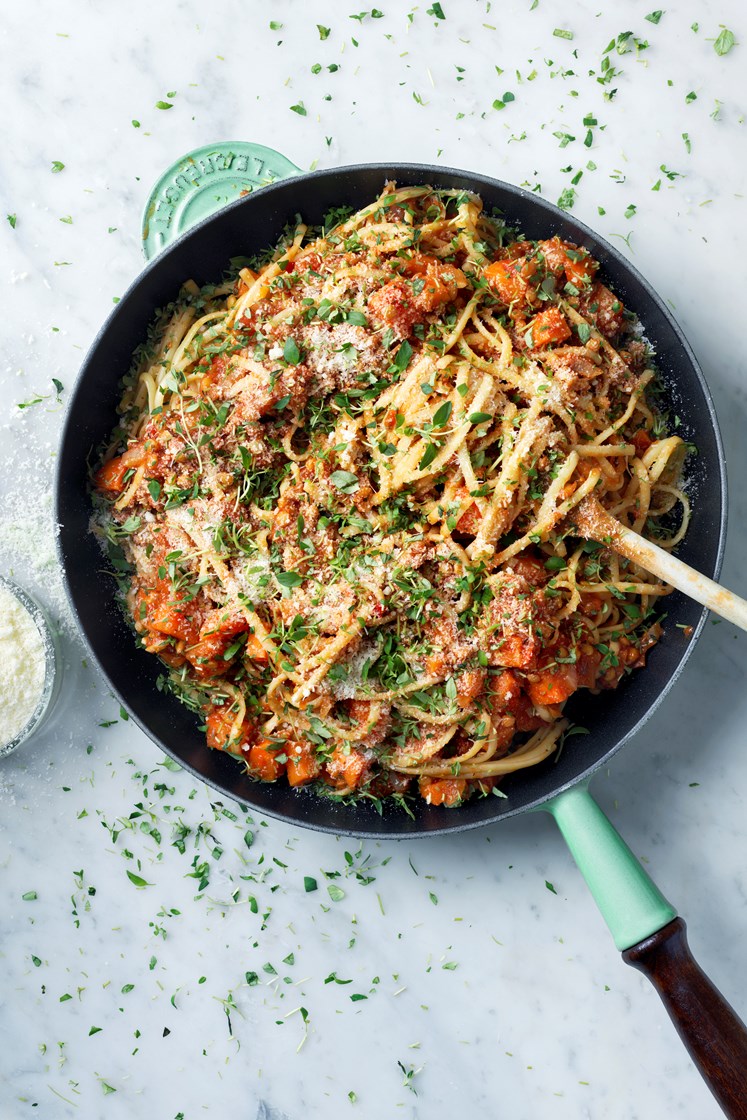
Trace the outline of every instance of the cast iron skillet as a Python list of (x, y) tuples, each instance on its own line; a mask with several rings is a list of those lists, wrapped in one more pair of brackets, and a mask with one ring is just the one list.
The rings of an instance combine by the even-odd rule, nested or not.
[(88, 465), (94, 450), (114, 427), (119, 384), (158, 307), (172, 299), (186, 277), (202, 283), (220, 278), (231, 256), (250, 255), (276, 242), (285, 224), (297, 213), (316, 224), (330, 208), (345, 205), (358, 209), (376, 197), (386, 179), (479, 192), (487, 209), (495, 208), (531, 238), (560, 237), (585, 245), (600, 262), (604, 281), (637, 313), (653, 346), (683, 437), (698, 445), (688, 469), (694, 519), (677, 555), (700, 572), (716, 578), (721, 566), (726, 522), (726, 484), (722, 446), (710, 394), (689, 344), (667, 308), (643, 277), (611, 246), (578, 221), (537, 196), (488, 177), (431, 165), (375, 164), (325, 170), (286, 179), (228, 205), (190, 230), (150, 263), (131, 286), (98, 335), (84, 363), (68, 412), (58, 462), (56, 497), (60, 555), (71, 605), (93, 656), (115, 694), (143, 730), (173, 759), (217, 790), (271, 816), (314, 829), (355, 836), (400, 838), (467, 830), (540, 806), (554, 814), (627, 961), (649, 973), (695, 1060), (728, 1116), (747, 1118), (747, 1032), (734, 1012), (700, 971), (687, 950), (684, 926), (585, 790), (589, 778), (634, 734), (661, 702), (682, 669), (703, 626), (706, 612), (676, 591), (668, 598), (665, 636), (649, 654), (647, 668), (628, 677), (615, 692), (578, 699), (569, 711), (590, 733), (570, 739), (559, 759), (511, 775), (502, 785), (507, 797), (475, 799), (454, 811), (418, 803), (411, 816), (393, 806), (380, 815), (371, 803), (337, 804), (306, 791), (252, 782), (230, 756), (208, 749), (193, 713), (155, 685), (162, 668), (156, 658), (137, 648), (119, 610), (95, 540), (89, 531)]

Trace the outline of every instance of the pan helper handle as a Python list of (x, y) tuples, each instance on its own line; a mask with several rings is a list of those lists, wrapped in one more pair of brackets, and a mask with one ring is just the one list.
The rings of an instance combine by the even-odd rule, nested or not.
[(576, 786), (558, 795), (543, 806), (554, 817), (626, 962), (646, 974), (651, 980), (692, 1059), (729, 1120), (747, 1120), (747, 1027), (694, 960), (687, 942), (684, 920), (680, 919), (584, 786)]
[(259, 144), (242, 141), (223, 141), (190, 151), (166, 170), (153, 187), (145, 206), (142, 224), (143, 253), (149, 261), (193, 226), (245, 195), (298, 173), (300, 169), (281, 153)]

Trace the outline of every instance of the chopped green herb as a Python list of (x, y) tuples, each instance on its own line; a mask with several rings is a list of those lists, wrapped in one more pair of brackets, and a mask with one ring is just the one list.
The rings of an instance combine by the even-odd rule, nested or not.
[(285, 361), (292, 365), (298, 365), (301, 361), (301, 355), (298, 347), (295, 341), (292, 337), (288, 337), (285, 341), (283, 355)]
[(714, 43), (714, 50), (720, 56), (726, 55), (734, 46), (736, 41), (734, 33), (725, 27), (723, 27)]
[(453, 406), (451, 401), (447, 400), (437, 409), (432, 421), (434, 428), (443, 428), (447, 424), (452, 412)]
[(400, 346), (393, 360), (393, 364), (398, 372), (403, 372), (407, 367), (412, 356), (413, 352), (412, 347), (409, 342), (404, 341)]
[(349, 471), (341, 470), (336, 470), (330, 476), (330, 481), (335, 488), (347, 494), (355, 493), (359, 488), (360, 484), (357, 476)]
[(128, 868), (127, 872), (127, 876), (132, 883), (138, 888), (142, 888), (153, 885), (140, 876), (132, 872)]
[(276, 578), (278, 583), (283, 587), (291, 589), (301, 585), (303, 581), (302, 577), (295, 571), (282, 571), (277, 574)]

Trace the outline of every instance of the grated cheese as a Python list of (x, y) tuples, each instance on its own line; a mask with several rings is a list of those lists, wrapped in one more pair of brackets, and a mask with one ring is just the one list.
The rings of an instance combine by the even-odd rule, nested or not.
[(6, 587), (0, 585), (0, 746), (6, 746), (24, 729), (33, 715), (44, 689), (46, 663), (44, 642), (38, 628), (28, 611)]

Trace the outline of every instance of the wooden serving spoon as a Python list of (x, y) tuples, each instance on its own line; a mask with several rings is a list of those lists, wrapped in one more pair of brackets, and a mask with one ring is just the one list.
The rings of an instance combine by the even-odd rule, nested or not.
[(747, 630), (747, 601), (703, 575), (660, 547), (624, 526), (608, 513), (595, 498), (590, 495), (582, 499), (574, 509), (570, 518), (581, 536), (610, 548), (638, 565), (664, 582), (669, 584), (743, 630)]

